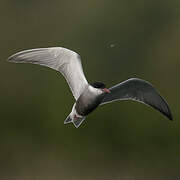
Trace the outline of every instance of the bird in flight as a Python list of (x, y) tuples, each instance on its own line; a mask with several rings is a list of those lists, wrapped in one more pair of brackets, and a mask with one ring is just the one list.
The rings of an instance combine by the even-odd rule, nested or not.
[(87, 115), (96, 109), (99, 105), (103, 105), (114, 101), (121, 100), (132, 100), (143, 103), (152, 107), (160, 112), (172, 121), (172, 115), (169, 107), (167, 103), (164, 98), (160, 96), (159, 92), (148, 82), (144, 80), (136, 78), (131, 78), (116, 85), (108, 89), (106, 87), (104, 83), (100, 82), (88, 83), (83, 72), (80, 55), (75, 52), (65, 48), (61, 47), (52, 47), (50, 48), (40, 48), (27, 50), (19, 52), (9, 57), (8, 60), (9, 62), (22, 63), (28, 63), (37, 64), (48, 67), (60, 72), (66, 80), (70, 88), (75, 99), (75, 102), (70, 113), (64, 122), (64, 124), (73, 123), (76, 128), (80, 126), (85, 119)]

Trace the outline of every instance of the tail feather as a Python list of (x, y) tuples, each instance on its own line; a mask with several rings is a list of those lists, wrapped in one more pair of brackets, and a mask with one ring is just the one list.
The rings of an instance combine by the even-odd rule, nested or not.
[(85, 119), (85, 117), (79, 117), (76, 119), (72, 119), (70, 115), (69, 115), (64, 122), (64, 124), (73, 123), (76, 128), (78, 128), (82, 123)]
[(72, 122), (73, 121), (70, 116), (71, 115), (69, 115), (64, 122), (64, 124), (67, 124)]
[(74, 118), (73, 121), (72, 121), (75, 127), (78, 128), (82, 123), (85, 119), (85, 117), (81, 117), (83, 118), (79, 118), (75, 120)]

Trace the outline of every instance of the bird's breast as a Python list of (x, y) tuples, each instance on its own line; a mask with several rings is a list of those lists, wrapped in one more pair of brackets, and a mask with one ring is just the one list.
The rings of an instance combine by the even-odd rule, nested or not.
[(94, 94), (94, 96), (90, 94), (82, 94), (78, 99), (76, 102), (76, 106), (75, 106), (77, 113), (83, 116), (85, 116), (92, 112), (92, 111), (96, 109), (101, 102), (103, 98), (102, 96), (95, 96)]

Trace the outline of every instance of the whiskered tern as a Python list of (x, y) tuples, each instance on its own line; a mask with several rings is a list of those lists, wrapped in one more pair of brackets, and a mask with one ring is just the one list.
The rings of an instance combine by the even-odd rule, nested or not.
[(159, 92), (148, 82), (144, 80), (136, 78), (131, 78), (116, 85), (108, 89), (106, 87), (104, 83), (100, 82), (96, 82), (89, 84), (85, 77), (82, 67), (80, 55), (75, 52), (65, 48), (59, 47), (53, 47), (49, 48), (44, 48), (32, 49), (19, 52), (9, 57), (7, 61), (18, 63), (30, 63), (37, 64), (48, 67), (60, 72), (65, 78), (70, 88), (75, 99), (75, 102), (72, 108), (71, 112), (64, 122), (64, 124), (73, 123), (77, 129), (85, 119), (87, 115), (97, 108), (99, 105), (103, 105), (114, 101), (121, 100), (132, 100), (140, 102), (150, 106), (159, 111), (168, 118), (172, 121), (172, 115), (169, 107), (167, 103), (164, 98), (160, 96)]

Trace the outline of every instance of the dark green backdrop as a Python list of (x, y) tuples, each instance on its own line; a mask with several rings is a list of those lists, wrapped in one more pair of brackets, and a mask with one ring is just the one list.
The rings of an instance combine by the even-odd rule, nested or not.
[[(171, 180), (180, 179), (180, 128), (179, 113), (180, 85), (179, 81), (180, 67), (180, 0), (174, 0), (63, 0), (0, 0), (0, 7), (0, 127), (0, 179), (5, 180), (88, 180), (97, 179), (107, 180), (111, 179), (116, 180)], [(171, 122), (156, 111), (139, 103), (127, 101), (113, 103), (99, 108), (91, 114), (79, 129), (75, 129), (72, 125), (64, 125), (63, 121), (70, 112), (74, 101), (68, 86), (64, 79), (59, 73), (44, 67), (28, 64), (16, 64), (5, 62), (8, 56), (18, 51), (33, 48), (50, 46), (62, 46), (78, 52), (81, 56), (85, 73), (89, 82), (102, 81), (109, 87), (131, 77), (138, 77), (150, 81), (167, 100), (172, 110), (175, 122)]]

